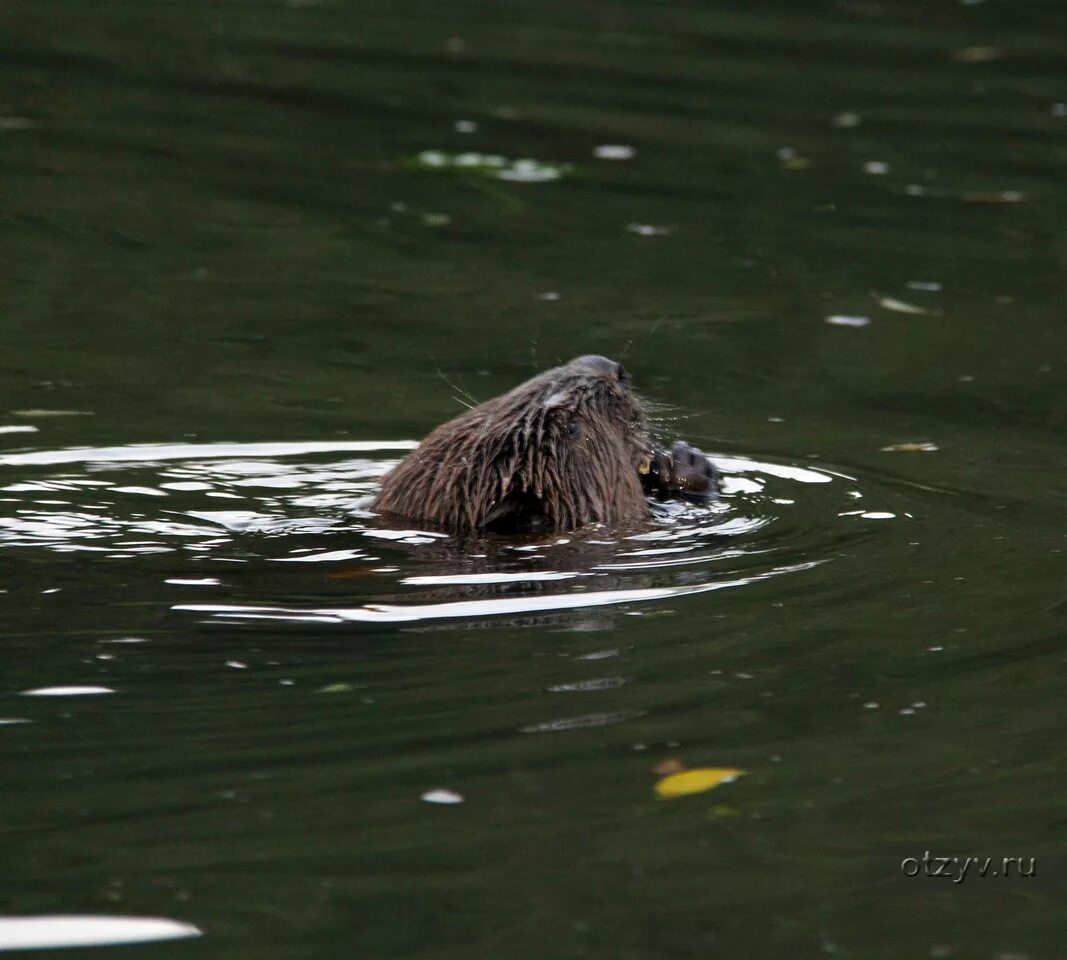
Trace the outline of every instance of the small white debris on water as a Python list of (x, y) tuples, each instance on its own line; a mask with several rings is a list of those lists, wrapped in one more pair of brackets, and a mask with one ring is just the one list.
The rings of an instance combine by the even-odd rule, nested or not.
[(663, 236), (672, 233), (672, 227), (660, 226), (631, 222), (626, 227), (627, 231), (642, 236)]
[(886, 175), (890, 170), (890, 166), (887, 162), (881, 161), (868, 161), (863, 164), (862, 169), (865, 174), (872, 175)]
[(560, 167), (527, 158), (514, 160), (511, 166), (502, 169), (496, 174), (500, 179), (515, 182), (545, 182), (559, 179), (563, 172)]
[(230, 660), (225, 662), (225, 666), (234, 669), (248, 669), (248, 664), (240, 661)]
[(922, 307), (915, 305), (890, 297), (881, 297), (878, 302), (881, 307), (892, 311), (906, 314), (919, 315), (927, 314), (929, 311)]
[(870, 710), (878, 709), (880, 705), (878, 702), (870, 701), (863, 704), (864, 708)]
[(916, 443), (894, 444), (881, 448), (881, 452), (938, 452), (939, 448), (935, 443), (925, 441)]
[(478, 128), (478, 124), (474, 121), (468, 120), (457, 120), (454, 124), (454, 130), (459, 133), (470, 134), (477, 132)]
[(207, 586), (221, 585), (221, 580), (211, 577), (204, 578), (175, 578), (167, 579), (163, 582), (174, 585)]
[(841, 129), (848, 129), (858, 127), (862, 121), (862, 117), (857, 113), (852, 111), (847, 111), (837, 115), (832, 122), (834, 126)]
[(907, 288), (912, 290), (928, 292), (940, 292), (942, 289), (942, 283), (935, 281), (923, 281), (913, 280), (906, 283)]
[(604, 144), (597, 146), (594, 150), (594, 156), (599, 159), (613, 160), (618, 161), (631, 159), (635, 155), (636, 151), (632, 146), (620, 144)]
[(441, 804), (449, 805), (462, 803), (465, 799), (463, 795), (448, 789), (435, 789), (422, 793), (421, 800), (428, 803)]
[(863, 327), (870, 324), (871, 320), (869, 317), (861, 315), (830, 315), (825, 318), (825, 322), (832, 325), (851, 327)]
[(561, 295), (559, 292), (551, 291), (538, 294), (537, 299), (544, 301), (557, 301), (561, 299)]
[(893, 519), (897, 516), (891, 512), (869, 511), (860, 514), (860, 517), (866, 519)]

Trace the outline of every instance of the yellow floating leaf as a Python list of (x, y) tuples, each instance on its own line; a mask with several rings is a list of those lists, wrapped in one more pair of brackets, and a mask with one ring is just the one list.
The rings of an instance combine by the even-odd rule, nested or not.
[(657, 782), (655, 789), (658, 795), (665, 798), (670, 798), (703, 792), (732, 781), (743, 775), (748, 771), (732, 768), (697, 768), (667, 776)]

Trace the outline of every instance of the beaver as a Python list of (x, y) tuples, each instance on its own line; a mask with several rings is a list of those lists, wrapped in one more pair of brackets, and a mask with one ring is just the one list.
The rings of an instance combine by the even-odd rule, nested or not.
[(641, 521), (649, 516), (648, 496), (714, 497), (721, 486), (716, 468), (699, 449), (677, 440), (668, 451), (653, 448), (642, 403), (632, 391), (629, 372), (619, 363), (599, 355), (586, 355), (534, 377), (504, 395), (486, 401), (437, 428), (384, 479), (373, 507), (382, 514), (424, 522), (456, 533), (566, 531), (594, 523), (616, 526)]

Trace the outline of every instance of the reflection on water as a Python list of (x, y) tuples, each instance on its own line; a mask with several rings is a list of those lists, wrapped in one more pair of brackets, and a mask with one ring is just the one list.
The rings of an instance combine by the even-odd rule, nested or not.
[(193, 925), (160, 918), (101, 916), (56, 916), (0, 918), (0, 950), (26, 950), (128, 944), (200, 937), (203, 933)]
[[(181, 551), (203, 563), (257, 561), (315, 563), (307, 572), (317, 579), (328, 564), (338, 579), (350, 579), (354, 560), (375, 583), (374, 601), (361, 606), (293, 608), (239, 604), (175, 603), (174, 610), (214, 614), (220, 619), (310, 622), (403, 622), (559, 611), (668, 599), (755, 583), (774, 576), (807, 570), (829, 559), (830, 545), (849, 535), (831, 532), (834, 517), (893, 517), (890, 513), (832, 510), (820, 516), (812, 500), (804, 506), (827, 530), (809, 530), (804, 540), (825, 540), (827, 556), (797, 560), (798, 545), (747, 546), (802, 498), (805, 487), (854, 480), (828, 471), (731, 457), (716, 458), (724, 475), (724, 499), (703, 506), (679, 501), (655, 504), (652, 524), (632, 531), (588, 531), (540, 539), (499, 538), (467, 545), (433, 531), (382, 529), (368, 507), (377, 479), (394, 461), (353, 460), (314, 462), (307, 457), (354, 451), (410, 448), (411, 444), (344, 443), (230, 444), (41, 451), (7, 456), (0, 467), (19, 468), (22, 479), (0, 487), (6, 507), (0, 519), (0, 546), (45, 548), (61, 553), (92, 551), (111, 559)], [(163, 583), (173, 586), (231, 589), (226, 576), (169, 577)], [(382, 603), (380, 598), (430, 587), (434, 602)], [(241, 509), (202, 509), (196, 502), (208, 498), (239, 500)], [(364, 548), (324, 549), (329, 537), (367, 543)], [(856, 489), (830, 494), (840, 507), (864, 496)], [(409, 551), (393, 562), (379, 551), (390, 543)], [(417, 574), (420, 563), (447, 572)], [(69, 471), (71, 464), (81, 464), (84, 474)], [(499, 570), (519, 562), (522, 571)], [(812, 544), (804, 543), (804, 557), (811, 557)], [(697, 570), (714, 568), (694, 582)]]

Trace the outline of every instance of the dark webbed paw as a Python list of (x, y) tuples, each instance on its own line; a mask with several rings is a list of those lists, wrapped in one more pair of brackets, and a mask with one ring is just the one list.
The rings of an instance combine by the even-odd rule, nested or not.
[(669, 451), (658, 450), (651, 453), (647, 463), (642, 470), (642, 483), (647, 493), (663, 496), (680, 495), (685, 497), (700, 498), (714, 497), (718, 494), (721, 484), (718, 470), (706, 455), (698, 448), (680, 440), (674, 442)]

